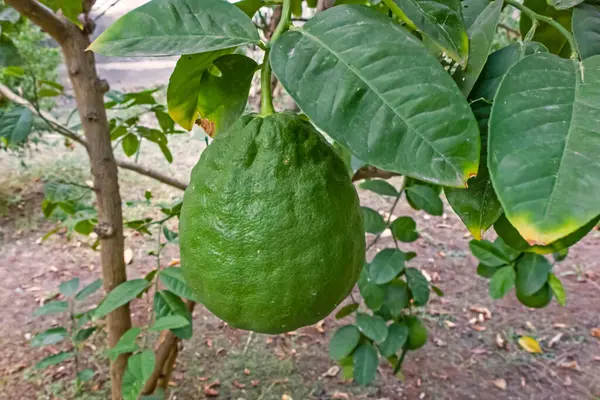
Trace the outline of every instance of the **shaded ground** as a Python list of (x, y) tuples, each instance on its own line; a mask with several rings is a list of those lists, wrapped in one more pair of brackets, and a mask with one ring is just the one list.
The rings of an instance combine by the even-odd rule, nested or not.
[[(554, 267), (567, 288), (568, 304), (563, 309), (554, 303), (546, 309), (534, 312), (519, 304), (512, 294), (495, 303), (487, 296), (487, 282), (475, 275), (476, 263), (468, 251), (469, 236), (459, 220), (447, 207), (445, 217), (435, 218), (412, 210), (402, 201), (393, 215), (413, 215), (417, 221), (422, 238), (402, 249), (415, 251), (420, 255), (410, 263), (424, 270), (446, 294), (443, 298), (436, 298), (421, 312), (430, 331), (430, 340), (425, 348), (409, 354), (404, 367), (404, 382), (397, 380), (388, 366), (381, 364), (376, 384), (364, 388), (341, 380), (341, 372), (333, 376), (335, 364), (328, 358), (327, 343), (336, 326), (351, 322), (350, 318), (340, 321), (327, 318), (323, 325), (304, 328), (292, 334), (275, 336), (255, 335), (229, 328), (201, 307), (194, 313), (194, 337), (183, 346), (171, 387), (172, 399), (205, 398), (205, 386), (218, 380), (221, 384), (213, 386), (222, 399), (282, 399), (284, 394), (294, 399), (569, 399), (590, 399), (600, 396), (600, 340), (591, 335), (591, 328), (600, 327), (600, 263), (600, 233), (595, 231), (573, 248), (567, 260)], [(35, 162), (27, 159), (28, 168), (24, 170), (16, 159), (2, 156), (0, 167), (5, 172), (0, 180), (0, 335), (0, 399), (21, 399), (106, 398), (106, 357), (102, 354), (104, 333), (98, 333), (90, 345), (84, 348), (84, 364), (96, 368), (99, 372), (84, 393), (74, 395), (69, 389), (72, 378), (72, 364), (51, 369), (43, 374), (31, 370), (31, 365), (60, 348), (31, 349), (28, 344), (31, 336), (60, 322), (52, 318), (33, 318), (32, 313), (42, 300), (55, 296), (58, 283), (76, 275), (88, 283), (100, 276), (98, 255), (89, 248), (89, 240), (80, 236), (69, 241), (62, 235), (56, 235), (43, 243), (38, 240), (54, 226), (43, 219), (40, 209), (43, 179), (48, 176), (69, 176), (71, 180), (88, 179), (82, 153), (64, 151), (58, 141), (50, 150), (34, 155)], [(169, 166), (149, 146), (141, 157), (144, 162), (184, 179), (201, 151), (203, 142), (181, 135), (173, 143), (176, 162)], [(130, 173), (121, 173), (123, 198), (141, 200), (146, 189), (152, 190), (156, 201), (170, 201), (182, 194)], [(155, 266), (155, 259), (146, 253), (155, 246), (155, 239), (131, 235), (125, 240), (135, 257), (128, 270), (130, 278), (142, 277)], [(522, 334), (537, 337), (545, 352), (537, 356), (524, 352), (515, 342)], [(362, 203), (385, 214), (391, 206), (391, 201), (361, 190)], [(144, 324), (150, 302), (143, 298), (134, 302), (135, 324)], [(156, 209), (145, 206), (135, 206), (124, 209), (128, 218), (155, 215)], [(469, 321), (480, 316), (472, 307), (487, 307), (492, 317), (472, 325)], [(178, 256), (176, 246), (168, 246), (162, 259), (164, 267)], [(393, 245), (389, 237), (384, 237), (376, 247), (381, 248)], [(502, 391), (493, 382), (503, 378), (508, 386)], [(508, 349), (499, 349), (497, 335), (507, 344)], [(563, 335), (550, 348), (550, 342), (558, 333)]]

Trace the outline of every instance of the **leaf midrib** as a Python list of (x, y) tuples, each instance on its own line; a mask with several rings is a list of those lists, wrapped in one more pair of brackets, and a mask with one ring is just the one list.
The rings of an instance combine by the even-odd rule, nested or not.
[(397, 112), (395, 108), (391, 106), (378, 90), (374, 87), (364, 78), (360, 72), (353, 67), (336, 52), (318, 38), (307, 31), (301, 28), (300, 32), (308, 38), (322, 47), (336, 57), (350, 71), (358, 78), (367, 85), (370, 90), (374, 92), (384, 105), (388, 107), (407, 127), (419, 137), (456, 172), (459, 179), (462, 177), (463, 173), (458, 169), (446, 158), (444, 154), (437, 149), (433, 144), (418, 131), (401, 115)]

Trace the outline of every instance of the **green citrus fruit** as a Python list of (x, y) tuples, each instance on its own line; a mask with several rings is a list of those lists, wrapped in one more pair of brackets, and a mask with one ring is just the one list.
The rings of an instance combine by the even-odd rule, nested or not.
[(315, 323), (325, 317), (346, 297), (357, 281), (364, 261), (365, 243), (362, 217), (357, 194), (343, 162), (330, 146), (308, 121), (293, 113), (282, 113), (264, 117), (244, 116), (207, 148), (193, 170), (190, 183), (185, 193), (180, 219), (180, 243), (182, 271), (187, 282), (201, 302), (213, 313), (234, 327), (266, 333), (280, 333)]
[(427, 329), (419, 318), (413, 316), (409, 316), (405, 318), (405, 322), (408, 328), (409, 332), (407, 343), (407, 348), (410, 350), (415, 350), (420, 348), (426, 343), (428, 335)]
[(547, 306), (551, 302), (553, 295), (553, 293), (548, 283), (546, 283), (542, 288), (533, 294), (528, 296), (520, 294), (518, 290), (516, 291), (518, 300), (524, 305), (528, 307), (535, 308), (542, 308)]

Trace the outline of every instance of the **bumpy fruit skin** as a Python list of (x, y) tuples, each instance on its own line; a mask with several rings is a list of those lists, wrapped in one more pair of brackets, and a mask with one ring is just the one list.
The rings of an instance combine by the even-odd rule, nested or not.
[(412, 316), (408, 316), (405, 321), (408, 327), (409, 333), (408, 339), (406, 345), (409, 350), (415, 350), (421, 348), (426, 342), (428, 337), (428, 333), (427, 329), (420, 319), (416, 317)]
[(553, 295), (550, 285), (546, 283), (540, 290), (531, 295), (521, 295), (518, 290), (516, 292), (518, 300), (524, 305), (531, 308), (543, 308), (547, 306), (551, 302)]
[(236, 328), (274, 334), (289, 331), (315, 323), (329, 314), (349, 293), (357, 281), (364, 261), (365, 245), (363, 223), (357, 194), (342, 160), (309, 122), (295, 114), (283, 113), (264, 117), (244, 116), (225, 133), (219, 136), (204, 152), (193, 170), (190, 183), (185, 193), (180, 219), (180, 242), (182, 271), (187, 282), (201, 302), (214, 314)]

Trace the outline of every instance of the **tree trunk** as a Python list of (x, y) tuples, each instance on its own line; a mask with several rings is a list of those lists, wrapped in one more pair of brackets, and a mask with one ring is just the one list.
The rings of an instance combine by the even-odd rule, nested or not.
[[(95, 230), (100, 240), (100, 250), (104, 288), (107, 293), (126, 280), (126, 272), (124, 260), (124, 244), (121, 200), (119, 191), (117, 166), (113, 155), (103, 97), (108, 88), (106, 82), (99, 79), (97, 75), (93, 53), (86, 50), (90, 43), (88, 33), (82, 30), (59, 13), (54, 13), (48, 8), (35, 0), (5, 0), (11, 6), (38, 25), (55, 39), (61, 46), (74, 92), (86, 140), (95, 189), (98, 215), (98, 223)], [(114, 346), (125, 331), (131, 328), (130, 308), (126, 305), (110, 313), (107, 319), (109, 348)], [(121, 400), (121, 386), (122, 378), (127, 362), (127, 355), (121, 355), (113, 362), (110, 369), (113, 400)]]

